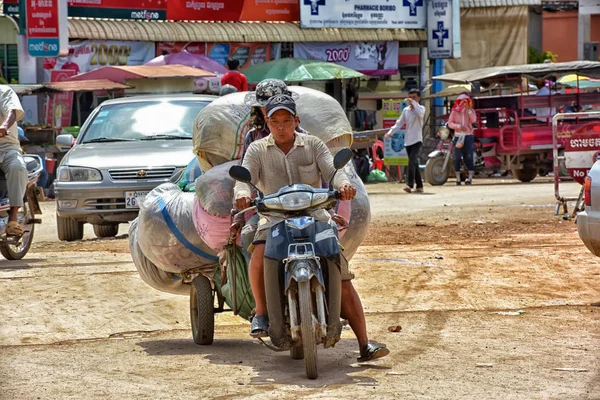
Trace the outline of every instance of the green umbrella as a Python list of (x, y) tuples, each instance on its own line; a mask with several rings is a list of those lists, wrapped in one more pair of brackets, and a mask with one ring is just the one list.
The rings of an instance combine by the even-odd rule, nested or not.
[(253, 83), (257, 83), (267, 78), (279, 79), (288, 82), (313, 81), (355, 78), (364, 76), (363, 74), (352, 69), (332, 63), (316, 60), (312, 60), (292, 58), (284, 58), (255, 65), (243, 70), (249, 82)]

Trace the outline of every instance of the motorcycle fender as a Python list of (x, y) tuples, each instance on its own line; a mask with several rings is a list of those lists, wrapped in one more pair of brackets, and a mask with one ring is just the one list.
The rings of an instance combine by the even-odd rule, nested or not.
[(440, 150), (434, 150), (428, 154), (428, 158), (434, 158), (444, 156), (444, 152)]
[(315, 276), (320, 285), (325, 289), (325, 286), (322, 272), (319, 266), (315, 260), (305, 259), (295, 260), (289, 262), (286, 269), (286, 275), (285, 279), (286, 283), (285, 291), (287, 292), (291, 285), (292, 279), (299, 283), (302, 282), (308, 282)]

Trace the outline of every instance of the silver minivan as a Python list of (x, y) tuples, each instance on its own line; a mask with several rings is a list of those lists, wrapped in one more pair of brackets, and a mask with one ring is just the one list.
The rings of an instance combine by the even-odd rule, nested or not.
[[(84, 222), (92, 224), (97, 237), (111, 237), (118, 233), (119, 224), (129, 222), (137, 217), (140, 202), (148, 192), (160, 184), (175, 179), (194, 157), (192, 142), (193, 125), (198, 112), (217, 97), (204, 95), (154, 95), (122, 98), (105, 101), (92, 112), (85, 122), (76, 141), (58, 167), (55, 183), (58, 235), (60, 240), (72, 241), (82, 239)], [(60, 135), (57, 139), (58, 145), (70, 143), (75, 139), (70, 135)]]

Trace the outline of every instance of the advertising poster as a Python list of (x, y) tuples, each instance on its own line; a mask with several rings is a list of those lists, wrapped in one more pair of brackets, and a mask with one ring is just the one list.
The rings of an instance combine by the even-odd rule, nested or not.
[(294, 58), (311, 59), (332, 62), (358, 71), (370, 75), (390, 75), (398, 73), (398, 60), (399, 42), (385, 41), (380, 42), (302, 42), (294, 44)]
[(245, 21), (266, 21), (289, 22), (294, 22), (300, 20), (300, 6), (298, 0), (245, 0), (240, 20)]
[[(47, 103), (46, 118), (46, 123), (56, 127), (61, 127), (70, 126), (71, 122), (73, 103), (73, 92), (61, 92), (53, 95)], [(76, 74), (74, 70), (63, 69), (65, 70), (52, 70), (50, 76), (50, 82), (61, 82)]]
[(155, 57), (155, 42), (123, 41), (101, 40), (83, 40), (69, 43), (69, 55), (64, 57), (50, 57), (44, 59), (44, 67), (46, 74), (46, 81), (50, 80), (50, 71), (57, 69), (59, 70), (64, 69), (74, 70), (76, 74), (87, 72), (101, 67), (108, 66), (142, 65)]
[[(394, 134), (391, 138), (384, 139), (384, 161), (385, 165), (408, 165), (408, 155), (404, 144), (405, 130), (400, 130)], [(387, 100), (383, 100), (382, 103), (383, 125), (384, 129), (390, 129), (401, 115), (402, 111), (406, 105), (403, 100), (395, 99), (391, 99)]]
[(378, 29), (386, 28), (397, 29), (424, 29), (426, 25), (425, 0), (398, 0), (394, 1), (382, 0), (361, 0), (360, 2), (343, 0), (302, 0), (300, 4), (300, 19), (302, 28), (355, 28)]
[[(172, 0), (167, 3), (167, 19), (172, 20), (218, 21), (239, 21), (241, 16), (242, 11), (244, 4), (244, 0), (223, 0), (219, 1), (212, 0), (208, 1), (198, 0), (186, 0), (174, 1)], [(164, 0), (154, 0), (159, 1), (166, 3)]]
[(167, 54), (176, 53), (180, 52), (184, 50), (192, 54), (206, 56), (206, 42), (156, 42), (156, 56), (166, 55)]
[(241, 69), (257, 64), (263, 63), (271, 60), (271, 47), (270, 43), (207, 43), (206, 52), (206, 56), (224, 65), (225, 65), (229, 57), (239, 60)]
[(2, 9), (0, 9), (4, 15), (18, 15), (19, 13), (19, 0), (4, 0), (2, 3)]

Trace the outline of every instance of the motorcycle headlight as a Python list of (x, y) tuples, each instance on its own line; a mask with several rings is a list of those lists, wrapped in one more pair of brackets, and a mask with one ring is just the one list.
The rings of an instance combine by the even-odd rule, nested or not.
[(292, 193), (280, 196), (279, 198), (282, 206), (284, 210), (300, 210), (305, 209), (311, 206), (312, 194), (308, 192), (298, 192), (296, 193)]
[(312, 197), (312, 206), (315, 206), (323, 203), (327, 201), (328, 197), (328, 194), (326, 193), (314, 193)]
[(271, 198), (269, 199), (265, 199), (263, 202), (266, 207), (272, 209), (282, 209), (282, 206), (279, 198)]
[(59, 181), (68, 182), (96, 182), (102, 180), (102, 176), (99, 170), (91, 168), (73, 167), (63, 166), (58, 168), (57, 175)]

